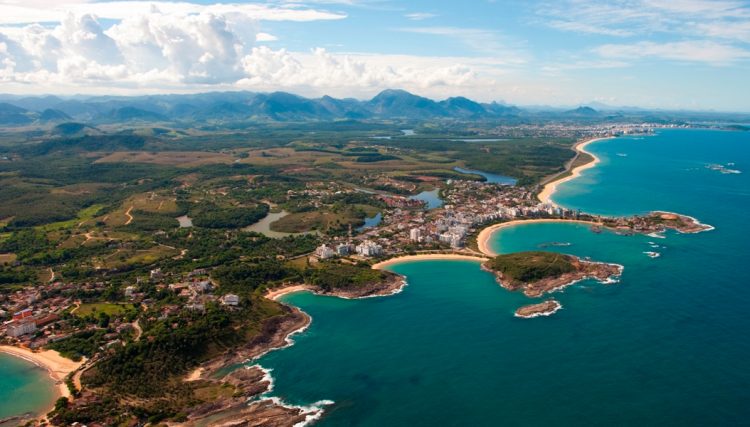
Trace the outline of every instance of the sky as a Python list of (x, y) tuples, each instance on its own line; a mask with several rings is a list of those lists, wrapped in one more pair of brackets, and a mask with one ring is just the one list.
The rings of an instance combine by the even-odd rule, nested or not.
[(282, 90), (312, 97), (326, 95), (366, 99), (387, 88), (402, 89), (437, 100), (459, 95), (486, 102), (495, 101), (518, 105), (574, 106), (595, 103), (653, 108), (750, 112), (750, 0), (539, 0), (410, 0), (285, 0), (220, 3), (208, 0), (164, 1), (0, 0), (0, 93), (27, 94), (121, 94), (184, 93), (231, 90), (266, 91)]

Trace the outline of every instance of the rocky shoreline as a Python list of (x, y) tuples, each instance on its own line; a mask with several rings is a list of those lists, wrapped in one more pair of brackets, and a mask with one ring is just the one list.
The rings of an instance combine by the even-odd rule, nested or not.
[[(240, 349), (225, 354), (201, 365), (190, 377), (189, 381), (200, 381), (233, 386), (235, 390), (231, 397), (226, 397), (189, 409), (188, 422), (181, 425), (194, 426), (210, 425), (215, 426), (255, 426), (290, 427), (303, 424), (321, 416), (323, 412), (321, 405), (306, 407), (287, 405), (275, 398), (262, 397), (272, 389), (272, 380), (270, 375), (259, 366), (253, 366), (242, 369), (237, 369), (218, 379), (213, 378), (223, 369), (253, 360), (273, 350), (285, 347), (291, 344), (290, 336), (307, 328), (311, 322), (310, 316), (295, 307), (285, 305), (286, 314), (266, 322), (261, 333), (254, 339)], [(401, 291), (406, 282), (402, 276), (394, 275), (390, 280), (370, 284), (353, 289), (326, 291), (318, 287), (306, 285), (294, 285), (270, 291), (265, 296), (271, 300), (284, 295), (286, 289), (290, 292), (306, 290), (319, 294), (349, 299), (392, 295)], [(258, 400), (249, 403), (253, 398)]]
[(613, 283), (622, 273), (624, 267), (620, 265), (589, 261), (585, 261), (571, 255), (566, 255), (570, 260), (575, 269), (574, 271), (532, 282), (513, 281), (506, 278), (503, 274), (488, 267), (483, 264), (481, 268), (495, 275), (497, 282), (503, 287), (511, 291), (516, 291), (520, 290), (528, 297), (539, 297), (547, 293), (559, 290), (576, 283), (585, 279), (594, 279), (602, 283)]
[[(316, 408), (304, 408), (283, 404), (276, 399), (259, 397), (271, 390), (272, 382), (270, 377), (260, 366), (254, 366), (243, 369), (237, 369), (222, 377), (215, 379), (216, 374), (225, 368), (257, 358), (270, 351), (288, 346), (291, 342), (289, 336), (306, 328), (312, 320), (309, 316), (295, 307), (284, 306), (287, 313), (281, 316), (270, 319), (264, 324), (263, 329), (257, 337), (241, 348), (227, 353), (200, 366), (200, 373), (189, 380), (234, 386), (235, 392), (229, 397), (219, 398), (212, 402), (190, 408), (187, 422), (180, 425), (197, 426), (201, 425), (222, 426), (256, 426), (289, 427), (302, 424), (311, 417), (319, 417), (321, 410)], [(248, 401), (255, 398), (259, 400), (248, 404)]]
[(391, 279), (383, 282), (376, 282), (350, 289), (337, 289), (327, 290), (317, 286), (309, 285), (289, 285), (269, 290), (266, 292), (265, 297), (269, 299), (275, 300), (284, 295), (295, 292), (304, 291), (308, 291), (320, 296), (331, 296), (346, 299), (357, 299), (392, 295), (401, 292), (406, 283), (404, 276), (395, 274)]
[(548, 316), (555, 313), (563, 307), (558, 301), (551, 299), (540, 303), (526, 305), (519, 308), (515, 311), (515, 316), (522, 318), (532, 318), (542, 316)]

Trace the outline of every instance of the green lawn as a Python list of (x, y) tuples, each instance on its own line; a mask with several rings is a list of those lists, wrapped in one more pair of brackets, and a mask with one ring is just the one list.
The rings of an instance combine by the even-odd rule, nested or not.
[(134, 309), (132, 304), (100, 303), (84, 303), (76, 310), (74, 314), (80, 317), (84, 317), (90, 314), (99, 315), (97, 314), (103, 312), (111, 316), (114, 315), (120, 315)]

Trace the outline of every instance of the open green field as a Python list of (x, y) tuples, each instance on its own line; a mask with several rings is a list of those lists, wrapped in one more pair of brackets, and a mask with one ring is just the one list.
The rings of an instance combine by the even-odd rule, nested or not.
[(119, 304), (115, 303), (83, 303), (75, 310), (74, 314), (79, 317), (84, 317), (90, 315), (98, 315), (98, 313), (104, 313), (111, 316), (116, 315), (121, 315), (129, 311), (135, 310), (132, 304), (128, 303)]
[(75, 228), (80, 224), (90, 220), (97, 216), (97, 215), (104, 206), (100, 204), (96, 204), (78, 211), (77, 217), (69, 220), (52, 223), (36, 227), (40, 230), (47, 232), (59, 230)]

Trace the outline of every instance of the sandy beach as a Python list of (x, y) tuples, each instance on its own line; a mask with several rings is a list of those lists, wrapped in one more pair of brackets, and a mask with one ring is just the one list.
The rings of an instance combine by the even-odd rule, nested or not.
[(488, 259), (482, 257), (476, 256), (456, 254), (423, 254), (419, 255), (411, 255), (396, 257), (377, 263), (372, 266), (373, 269), (382, 269), (386, 267), (404, 262), (424, 260), (467, 260), (484, 262)]
[(312, 291), (312, 289), (309, 285), (301, 284), (287, 286), (270, 290), (265, 294), (265, 298), (272, 300), (276, 300), (281, 297), (288, 294), (303, 291)]
[(611, 139), (611, 137), (601, 137), (584, 141), (579, 143), (574, 146), (575, 151), (580, 155), (581, 152), (590, 155), (593, 159), (593, 161), (587, 163), (576, 167), (572, 169), (570, 175), (554, 180), (546, 184), (538, 195), (539, 200), (545, 203), (555, 204), (551, 201), (551, 197), (556, 190), (558, 185), (576, 178), (580, 176), (582, 171), (596, 166), (600, 161), (600, 159), (592, 153), (585, 150), (586, 146), (592, 143), (602, 140)]
[(70, 392), (64, 381), (67, 375), (77, 370), (85, 361), (75, 362), (61, 356), (58, 352), (51, 350), (47, 350), (39, 352), (33, 352), (27, 349), (13, 346), (1, 345), (0, 352), (21, 358), (47, 370), (50, 376), (55, 382), (60, 396), (66, 397), (70, 398)]
[(494, 232), (501, 229), (515, 226), (521, 224), (541, 223), (558, 222), (568, 222), (595, 225), (599, 225), (598, 223), (580, 220), (558, 219), (533, 219), (529, 220), (515, 220), (488, 226), (481, 231), (477, 237), (477, 244), (480, 251), (486, 255), (492, 257), (498, 255), (489, 246), (489, 240)]

